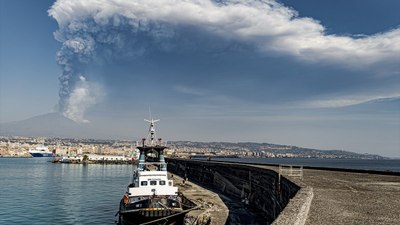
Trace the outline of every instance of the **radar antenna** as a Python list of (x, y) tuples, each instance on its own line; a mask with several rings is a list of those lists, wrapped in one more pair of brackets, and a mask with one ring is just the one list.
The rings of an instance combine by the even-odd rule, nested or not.
[(148, 141), (151, 146), (155, 144), (156, 136), (155, 127), (155, 123), (161, 120), (158, 119), (154, 120), (154, 119), (150, 117), (149, 121), (148, 119), (144, 119), (144, 121), (151, 123), (150, 124), (149, 130), (147, 138)]

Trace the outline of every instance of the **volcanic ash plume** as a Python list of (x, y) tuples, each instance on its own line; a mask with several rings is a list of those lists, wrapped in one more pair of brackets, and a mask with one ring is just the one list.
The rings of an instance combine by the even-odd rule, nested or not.
[(94, 64), (105, 63), (122, 60), (130, 60), (135, 58), (144, 54), (150, 46), (160, 49), (169, 49), (168, 40), (174, 34), (167, 27), (156, 22), (152, 22), (142, 18), (138, 18), (133, 14), (128, 17), (123, 14), (129, 14), (129, 7), (125, 6), (123, 2), (113, 4), (108, 1), (57, 1), (49, 11), (49, 15), (56, 19), (59, 25), (59, 29), (54, 34), (55, 38), (63, 44), (57, 55), (57, 62), (63, 69), (62, 73), (59, 77), (60, 84), (59, 99), (59, 111), (67, 117), (77, 122), (88, 122), (84, 118), (85, 112), (93, 105), (99, 102), (100, 97), (104, 95), (101, 91), (99, 84), (95, 84), (98, 75), (94, 74), (86, 74), (89, 76), (83, 76), (84, 70)]
[(94, 40), (89, 37), (75, 37), (66, 41), (56, 33), (57, 40), (64, 40), (62, 47), (57, 54), (57, 62), (62, 67), (63, 71), (59, 78), (60, 83), (59, 100), (59, 111), (65, 116), (79, 123), (90, 122), (84, 118), (84, 114), (88, 108), (98, 102), (102, 94), (99, 85), (89, 83), (82, 73), (84, 66), (92, 61), (94, 49)]
[[(59, 78), (60, 83), (59, 106), (62, 113), (75, 121), (82, 122), (85, 111), (100, 99), (92, 83), (96, 81), (96, 75), (85, 73), (84, 69), (95, 63), (111, 62), (121, 60), (131, 60), (153, 51), (195, 52), (202, 51), (206, 53), (223, 52), (231, 46), (245, 46), (260, 54), (273, 55), (286, 55), (310, 62), (318, 62), (322, 61), (352, 68), (365, 69), (381, 62), (398, 66), (400, 46), (400, 29), (395, 29), (385, 32), (359, 38), (348, 36), (328, 35), (319, 21), (304, 17), (299, 17), (297, 12), (273, 0), (167, 0), (57, 0), (48, 12), (57, 21), (59, 28), (54, 34), (56, 39), (61, 42), (62, 46), (57, 55), (57, 60), (63, 71)], [(87, 80), (81, 75), (86, 74)]]
[(90, 121), (84, 119), (84, 115), (87, 109), (91, 106), (97, 103), (102, 94), (101, 88), (92, 84), (88, 83), (84, 77), (80, 75), (79, 79), (81, 79), (75, 84), (74, 88), (67, 99), (65, 103), (65, 108), (64, 115), (69, 118), (77, 122), (81, 122), (85, 123)]

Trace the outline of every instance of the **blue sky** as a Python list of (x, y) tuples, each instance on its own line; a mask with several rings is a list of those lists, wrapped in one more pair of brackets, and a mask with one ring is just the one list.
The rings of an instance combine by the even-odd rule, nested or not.
[[(203, 1), (187, 2), (176, 0), (162, 5), (158, 0), (146, 1), (99, 1), (95, 4), (90, 1), (6, 1), (1, 1), (0, 40), (0, 122), (14, 121), (45, 113), (57, 111), (82, 124), (91, 124), (102, 130), (112, 126), (123, 132), (132, 132), (132, 137), (141, 137), (144, 125), (141, 118), (147, 117), (149, 105), (155, 117), (161, 117), (160, 135), (170, 140), (231, 141), (251, 141), (287, 144), (326, 149), (342, 149), (359, 152), (375, 153), (400, 157), (400, 65), (400, 17), (398, 13), (400, 2), (393, 0), (377, 2), (372, 0), (304, 1), (287, 0), (278, 2), (272, 1)], [(119, 134), (109, 134), (111, 139)]]

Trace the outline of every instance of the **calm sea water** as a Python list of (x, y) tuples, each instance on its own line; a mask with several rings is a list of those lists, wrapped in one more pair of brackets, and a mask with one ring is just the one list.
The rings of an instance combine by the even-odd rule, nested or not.
[(253, 163), (272, 164), (297, 165), (320, 167), (340, 168), (353, 169), (375, 170), (378, 171), (393, 171), (400, 172), (400, 159), (384, 160), (376, 160), (354, 159), (329, 159), (307, 158), (213, 158), (212, 160), (228, 161)]
[(133, 165), (85, 165), (63, 164), (55, 164), (47, 162), (50, 158), (0, 158), (0, 224), (95, 224), (115, 224), (116, 219), (115, 215), (118, 210), (120, 200), (126, 190), (126, 187), (131, 180), (133, 169)]

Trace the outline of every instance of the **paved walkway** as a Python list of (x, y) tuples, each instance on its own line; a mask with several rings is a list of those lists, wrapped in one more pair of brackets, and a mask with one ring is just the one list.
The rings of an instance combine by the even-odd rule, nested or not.
[(306, 224), (309, 225), (345, 224), (360, 225), (370, 224), (379, 225), (395, 225), (400, 224), (400, 176), (380, 175), (361, 173), (340, 172), (332, 171), (314, 170), (306, 169), (304, 172), (304, 183), (313, 187), (314, 195)]
[[(372, 174), (309, 169), (304, 169), (304, 178), (302, 183), (313, 188), (314, 195), (305, 225), (396, 225), (400, 224), (400, 176)], [(256, 165), (256, 167), (263, 167), (278, 172), (278, 167), (270, 166), (262, 166)], [(291, 180), (301, 183), (297, 178), (291, 178)]]

